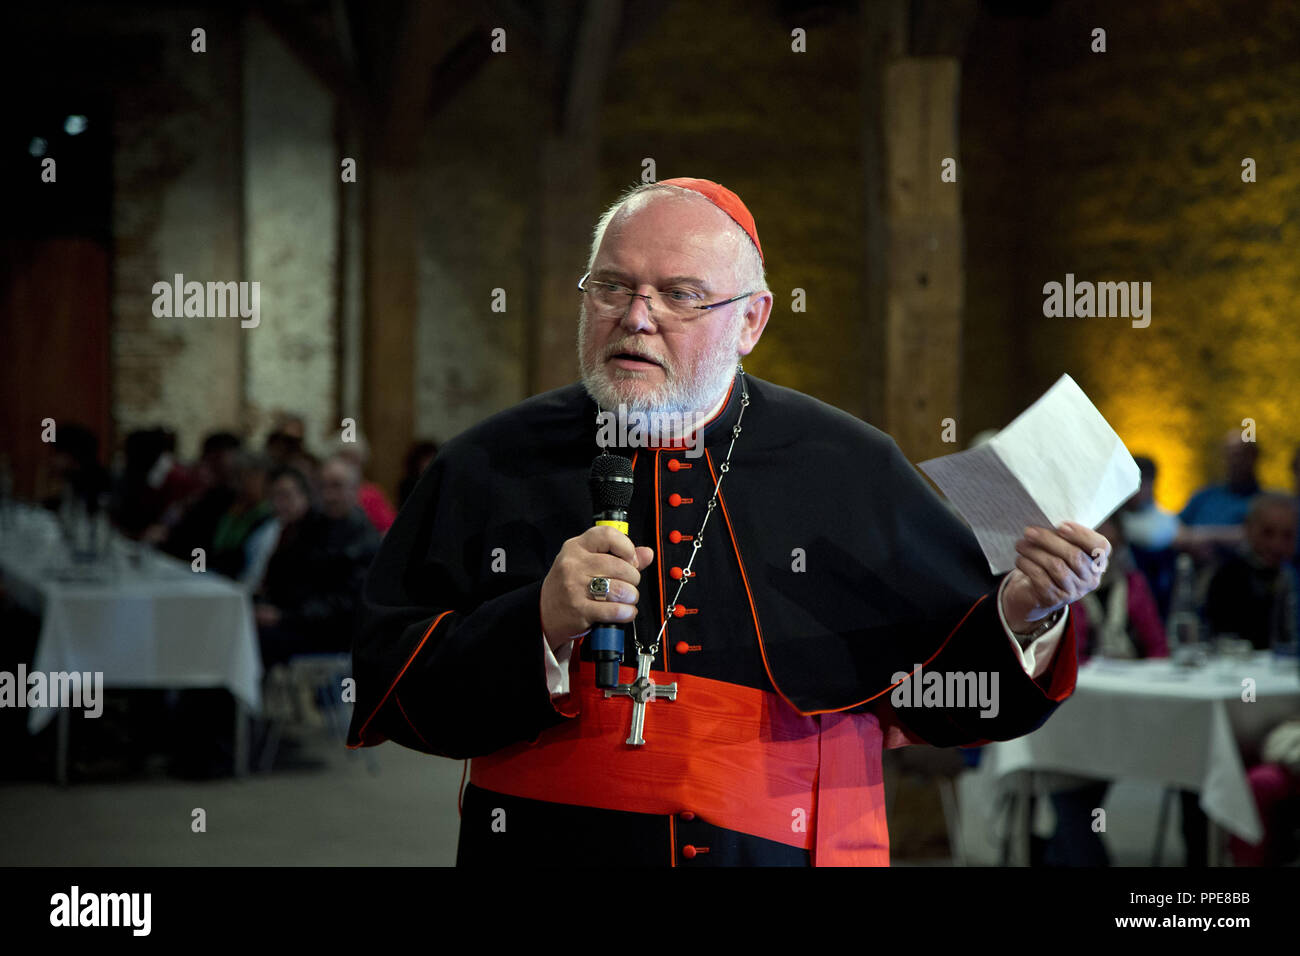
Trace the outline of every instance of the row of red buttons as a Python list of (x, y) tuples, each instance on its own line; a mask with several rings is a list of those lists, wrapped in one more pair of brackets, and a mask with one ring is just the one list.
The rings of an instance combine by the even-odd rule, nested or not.
[[(710, 852), (708, 847), (698, 847), (692, 844), (686, 844), (681, 849), (682, 856), (686, 859), (694, 859), (698, 854)], [(693, 503), (693, 499), (674, 493), (667, 498), (670, 506), (675, 508), (683, 504)], [(674, 649), (680, 654), (702, 650), (701, 646), (689, 644), (685, 641), (678, 641)], [(667, 468), (673, 472), (692, 468), (691, 464), (682, 462), (678, 459), (672, 458), (667, 463)], [(692, 535), (685, 535), (674, 529), (668, 534), (669, 541), (674, 544), (692, 540)], [(674, 616), (679, 617), (692, 613), (697, 613), (698, 609), (679, 605), (674, 610)], [(670, 569), (670, 576), (675, 580), (681, 580), (685, 570), (677, 565)], [(689, 822), (695, 819), (695, 814), (690, 811), (684, 811), (678, 815), (682, 821)], [(691, 577), (696, 575), (692, 570)]]
[[(698, 847), (692, 844), (687, 844), (682, 847), (682, 855), (687, 859), (694, 859), (698, 854), (710, 852), (708, 847)], [(690, 811), (683, 811), (678, 815), (681, 820), (685, 822), (689, 822), (695, 820), (695, 814)]]
[[(679, 655), (702, 650), (701, 645), (692, 645), (685, 641), (678, 641), (673, 648)], [(669, 541), (674, 544), (693, 540), (693, 535), (685, 535), (677, 530), (671, 530), (668, 536)], [(690, 469), (692, 465), (671, 457), (666, 464), (669, 471), (676, 472), (682, 469)], [(669, 505), (675, 508), (683, 504), (693, 503), (693, 498), (686, 498), (674, 492), (668, 499)], [(693, 608), (678, 604), (673, 610), (674, 617), (680, 618), (688, 614), (698, 613), (698, 608)], [(681, 580), (685, 572), (681, 566), (670, 567), (669, 575), (675, 580)], [(692, 571), (690, 576), (695, 578), (696, 572)]]

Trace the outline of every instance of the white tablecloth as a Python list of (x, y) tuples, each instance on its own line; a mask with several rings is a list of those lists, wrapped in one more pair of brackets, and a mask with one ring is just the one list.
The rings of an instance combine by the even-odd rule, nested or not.
[[(985, 748), (982, 768), (1001, 778), (1018, 771), (1056, 771), (1108, 779), (1132, 778), (1200, 792), (1200, 807), (1220, 826), (1254, 844), (1263, 832), (1247, 779), (1240, 746), (1255, 747), (1272, 726), (1300, 712), (1300, 680), (1295, 659), (1276, 663), (1268, 653), (1258, 653), (1243, 661), (1216, 660), (1199, 669), (1179, 669), (1167, 660), (1121, 662), (1096, 660), (1080, 669), (1076, 692), (1035, 733)], [(1242, 700), (1245, 677), (1255, 680), (1255, 701)]]
[[(244, 588), (214, 572), (194, 572), (189, 565), (114, 536), (106, 559), (90, 570), (73, 568), (54, 516), (34, 508), (10, 510), (0, 524), (0, 573), (12, 597), (43, 617), (31, 672), (102, 672), (105, 688), (226, 688), (253, 713), (260, 711), (261, 664), (250, 596)], [(27, 727), (34, 734), (56, 716), (54, 707), (31, 709)]]

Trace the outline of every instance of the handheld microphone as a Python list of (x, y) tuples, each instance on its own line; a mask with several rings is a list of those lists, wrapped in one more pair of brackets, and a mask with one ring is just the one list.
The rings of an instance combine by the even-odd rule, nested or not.
[[(593, 505), (595, 526), (611, 526), (626, 535), (628, 531), (627, 510), (633, 496), (633, 469), (630, 461), (620, 456), (602, 453), (593, 460), (588, 482)], [(618, 670), (624, 653), (625, 629), (623, 625), (601, 624), (592, 628), (588, 640), (596, 669), (596, 687), (601, 688), (612, 688), (618, 685)]]

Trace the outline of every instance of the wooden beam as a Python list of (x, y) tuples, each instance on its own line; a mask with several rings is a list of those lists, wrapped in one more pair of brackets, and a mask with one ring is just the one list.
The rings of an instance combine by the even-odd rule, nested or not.
[(418, 150), (432, 88), (431, 79), (435, 67), (459, 34), (452, 30), (456, 13), (440, 4), (414, 2), (404, 8), (405, 21), (395, 24), (397, 41), (386, 83), (387, 102), (372, 110), (358, 177), (364, 187), (362, 379), (363, 427), (371, 442), (370, 476), (393, 495), (400, 480), (405, 452), (414, 436), (416, 329), (418, 314), (418, 221), (414, 199), (419, 193)]
[(909, 457), (916, 460), (954, 451), (954, 446), (941, 442), (942, 420), (951, 417), (961, 424), (961, 329), (964, 287), (960, 183), (940, 181), (943, 158), (958, 158), (957, 127), (959, 65), (956, 59), (907, 57), (885, 67), (885, 118), (887, 266), (885, 360), (886, 427)]
[(599, 140), (597, 130), (602, 91), (617, 38), (622, 4), (609, 0), (586, 3), (579, 26), (577, 42), (568, 70), (559, 74), (556, 93), (557, 123), (541, 145), (536, 209), (537, 235), (536, 293), (528, 326), (526, 386), (532, 394), (573, 382), (577, 378), (576, 337), (578, 295), (576, 284), (586, 260), (592, 227), (599, 211)]

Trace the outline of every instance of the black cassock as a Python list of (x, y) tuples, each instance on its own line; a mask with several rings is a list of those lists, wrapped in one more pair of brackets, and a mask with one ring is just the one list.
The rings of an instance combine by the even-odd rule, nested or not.
[[(795, 391), (746, 375), (750, 400), (721, 493), (680, 603), (692, 613), (672, 618), (653, 668), (776, 692), (800, 712), (870, 711), (937, 747), (1017, 737), (1039, 726), (1072, 688), (1075, 650), (1069, 623), (1048, 672), (1034, 681), (1022, 670), (998, 617), (995, 579), (970, 531), (933, 492), (888, 435), (850, 415)], [(365, 584), (363, 623), (353, 651), (358, 694), (348, 744), (361, 747), (389, 739), (421, 752), (468, 759), (539, 737), (564, 721), (547, 690), (539, 606), (542, 581), (563, 543), (593, 524), (587, 477), (598, 447), (597, 406), (577, 383), (537, 396), (486, 420), (446, 443), (387, 534)], [(463, 798), (458, 864), (809, 864), (809, 851), (694, 820), (536, 801), (487, 791), (469, 784)], [(680, 448), (619, 449), (634, 460), (635, 491), (629, 513), (629, 537), (655, 550), (655, 561), (642, 573), (637, 631), (644, 644), (654, 639), (677, 584), (671, 569), (685, 567), (742, 405), (738, 379), (723, 409), (704, 429), (705, 456)], [(982, 718), (977, 710), (892, 706), (887, 688), (922, 661), (928, 670), (999, 673), (998, 716)], [(653, 744), (656, 707), (675, 706), (665, 701), (648, 706), (645, 736)], [(678, 850), (686, 845), (711, 848), (687, 861)], [(503, 833), (491, 822), (503, 809), (510, 824)], [(629, 634), (625, 663), (635, 667), (635, 651)], [(631, 718), (629, 701), (606, 701)]]

